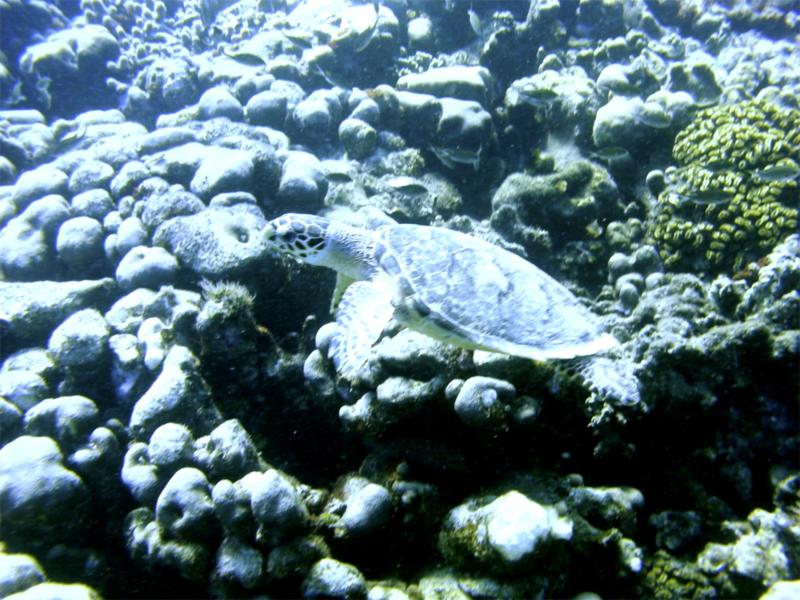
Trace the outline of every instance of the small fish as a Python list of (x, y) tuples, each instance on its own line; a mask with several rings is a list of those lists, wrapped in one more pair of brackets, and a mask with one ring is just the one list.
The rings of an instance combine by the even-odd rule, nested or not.
[(693, 108), (700, 109), (711, 108), (709, 107), (715, 106), (719, 104), (719, 98), (715, 99), (711, 99), (695, 100), (692, 106)]
[(774, 165), (752, 172), (753, 176), (763, 181), (772, 182), (788, 182), (797, 178), (800, 174), (800, 168), (795, 166), (781, 165)]
[(401, 193), (414, 196), (423, 195), (428, 194), (428, 188), (418, 180), (414, 178), (406, 176), (396, 176), (384, 182), (390, 187)]
[(674, 192), (669, 196), (676, 198), (681, 202), (687, 202), (702, 205), (715, 205), (724, 203), (730, 200), (732, 195), (726, 191), (709, 189), (710, 190), (700, 190), (687, 194), (683, 194)]
[(731, 170), (735, 167), (730, 161), (723, 159), (712, 161), (701, 166), (701, 168), (712, 173), (716, 173), (722, 171)]
[(342, 184), (351, 182), (353, 180), (351, 176), (344, 172), (328, 172), (325, 176), (330, 182), (338, 184)]
[(670, 116), (666, 112), (646, 111), (638, 115), (637, 120), (641, 123), (653, 128), (668, 128), (671, 124)]
[(473, 166), (473, 169), (477, 171), (480, 165), (482, 148), (481, 146), (477, 152), (472, 150), (456, 148), (435, 146), (431, 145), (430, 149), (445, 166), (451, 169), (455, 169), (458, 164), (469, 164)]
[(222, 50), (224, 55), (242, 65), (253, 67), (258, 67), (263, 66), (268, 62), (265, 58), (253, 53), (244, 51), (236, 51), (230, 52), (226, 50)]
[(479, 38), (483, 39), (483, 25), (482, 21), (476, 12), (471, 8), (468, 11), (469, 22), (471, 27), (473, 31)]
[(337, 87), (345, 90), (352, 89), (352, 85), (347, 81), (339, 76), (325, 70), (318, 65), (315, 65), (316, 72), (330, 85), (335, 88)]
[(372, 43), (378, 31), (378, 26), (380, 22), (380, 11), (381, 5), (380, 0), (373, 0), (374, 18), (370, 26), (361, 31), (354, 31), (348, 27), (349, 24), (343, 19), (340, 25), (340, 31), (334, 39), (332, 39), (329, 45), (334, 49), (339, 45), (343, 43), (352, 48), (355, 53), (361, 53)]
[(551, 88), (539, 87), (532, 84), (528, 84), (521, 87), (520, 93), (529, 98), (545, 101), (555, 99), (559, 94)]
[(313, 40), (307, 32), (297, 29), (291, 29), (287, 30), (281, 30), (280, 33), (293, 44), (303, 49), (309, 49), (313, 47)]
[(85, 138), (88, 131), (88, 126), (84, 123), (79, 123), (76, 128), (66, 131), (66, 133), (57, 139), (56, 146), (59, 151), (65, 151), (70, 149), (74, 149), (78, 146), (79, 142)]
[(615, 161), (630, 158), (630, 153), (625, 148), (618, 146), (605, 146), (590, 154), (591, 156), (604, 161)]

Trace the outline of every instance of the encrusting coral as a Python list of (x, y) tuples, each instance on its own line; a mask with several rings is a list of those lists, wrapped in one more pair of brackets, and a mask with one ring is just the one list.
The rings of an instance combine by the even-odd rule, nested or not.
[(800, 111), (760, 100), (752, 100), (703, 110), (677, 137), (672, 153), (678, 167), (667, 171), (669, 186), (659, 194), (649, 234), (657, 246), (667, 268), (694, 268), (710, 273), (740, 270), (749, 262), (763, 257), (778, 243), (798, 227), (798, 189), (796, 176), (800, 171)]

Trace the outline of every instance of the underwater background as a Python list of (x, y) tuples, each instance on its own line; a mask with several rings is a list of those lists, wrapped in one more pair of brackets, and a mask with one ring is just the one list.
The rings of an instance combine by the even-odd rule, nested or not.
[[(797, 1), (611, 0), (182, 0), (0, 0), (0, 597), (23, 598), (554, 598), (800, 598), (800, 5)], [(269, 221), (287, 212), (320, 214), (364, 229), (398, 222), (449, 228), (489, 241), (533, 263), (569, 289), (620, 343), (588, 380), (573, 363), (467, 350), (395, 325), (371, 349), (369, 374), (354, 381), (341, 376), (330, 356), (335, 273), (280, 256), (262, 234)], [(420, 239), (393, 250), (423, 272), (438, 255)], [(470, 321), (480, 322), (494, 307), (472, 288), (457, 292)], [(604, 382), (623, 376), (635, 379), (636, 395), (622, 396)], [(508, 327), (537, 325), (534, 309), (506, 316)]]

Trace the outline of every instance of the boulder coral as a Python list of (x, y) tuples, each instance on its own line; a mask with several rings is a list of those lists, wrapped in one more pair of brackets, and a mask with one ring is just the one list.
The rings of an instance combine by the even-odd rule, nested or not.
[(760, 259), (788, 235), (797, 230), (799, 197), (796, 176), (800, 167), (800, 112), (758, 99), (704, 109), (677, 137), (672, 154), (678, 167), (667, 172), (668, 186), (659, 194), (649, 232), (667, 268), (698, 269), (707, 273), (738, 271), (749, 262)]

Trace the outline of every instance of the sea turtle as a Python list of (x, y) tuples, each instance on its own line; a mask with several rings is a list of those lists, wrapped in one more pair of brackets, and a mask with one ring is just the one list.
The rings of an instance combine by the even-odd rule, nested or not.
[[(466, 349), (496, 352), (538, 360), (583, 358), (611, 349), (619, 342), (603, 330), (597, 318), (563, 285), (523, 258), (486, 241), (450, 229), (410, 224), (387, 224), (371, 230), (312, 215), (289, 213), (270, 221), (263, 232), (269, 245), (309, 264), (332, 268), (340, 274), (337, 289), (345, 289), (338, 306), (336, 317), (339, 333), (331, 342), (329, 355), (341, 376), (353, 381), (369, 359), (370, 349), (393, 319), (402, 325), (432, 337)], [(610, 358), (582, 364), (579, 370), (593, 388), (613, 389), (625, 404), (638, 401), (638, 388), (630, 368), (617, 374)]]

